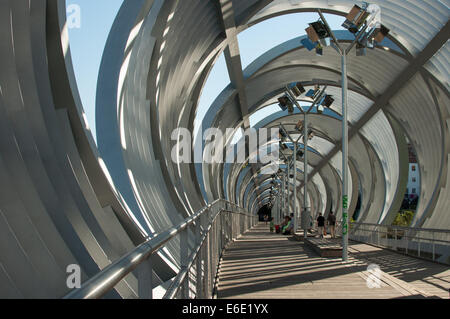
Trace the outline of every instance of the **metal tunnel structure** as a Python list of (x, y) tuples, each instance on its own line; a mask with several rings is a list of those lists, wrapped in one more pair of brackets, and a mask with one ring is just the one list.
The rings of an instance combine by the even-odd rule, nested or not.
[[(245, 217), (231, 223), (222, 214), (217, 223), (238, 233), (251, 226), (259, 209), (270, 201), (270, 176), (263, 172), (264, 166), (239, 163), (176, 163), (171, 160), (173, 147), (172, 132), (180, 127), (193, 131), (198, 102), (207, 79), (218, 57), (224, 52), (231, 82), (214, 101), (203, 120), (201, 134), (208, 128), (228, 129), (250, 128), (249, 115), (277, 102), (286, 84), (301, 81), (307, 89), (316, 84), (326, 85), (336, 101), (326, 113), (310, 115), (310, 125), (316, 135), (308, 146), (308, 167), (297, 164), (298, 203), (301, 208), (303, 171), (310, 177), (307, 188), (312, 214), (336, 209), (338, 219), (342, 216), (341, 127), (341, 84), (339, 56), (330, 48), (324, 48), (324, 58), (304, 49), (300, 36), (273, 48), (242, 69), (237, 34), (265, 20), (288, 13), (321, 11), (344, 17), (354, 4), (354, 0), (246, 0), (125, 0), (113, 24), (104, 52), (99, 74), (96, 101), (98, 148), (89, 128), (78, 91), (72, 63), (66, 21), (65, 0), (0, 1), (0, 233), (0, 298), (60, 298), (68, 294), (67, 265), (80, 265), (82, 282), (87, 281), (140, 245), (177, 225), (196, 220), (196, 214), (219, 199), (225, 202), (220, 209), (241, 212)], [(350, 133), (349, 156), (349, 210), (351, 215), (361, 197), (359, 222), (388, 225), (392, 223), (403, 201), (408, 175), (408, 142), (415, 148), (421, 184), (413, 227), (448, 230), (450, 226), (450, 136), (449, 27), (450, 5), (449, 0), (375, 0), (383, 12), (383, 23), (392, 31), (382, 43), (364, 57), (349, 56), (349, 121)], [(186, 235), (173, 238), (152, 255), (151, 288), (161, 288), (164, 294), (185, 265), (186, 259), (179, 247), (185, 243), (192, 248), (200, 239), (192, 228)], [(113, 289), (103, 295), (109, 298), (139, 298), (141, 274), (132, 269)], [(281, 123), (291, 131), (302, 115), (280, 111), (259, 122), (254, 129), (277, 127)], [(350, 32), (338, 31), (336, 35), (343, 47), (351, 43)], [(231, 238), (217, 227), (221, 246)], [(225, 137), (224, 149), (232, 142), (233, 134)], [(198, 146), (192, 144), (192, 159)]]

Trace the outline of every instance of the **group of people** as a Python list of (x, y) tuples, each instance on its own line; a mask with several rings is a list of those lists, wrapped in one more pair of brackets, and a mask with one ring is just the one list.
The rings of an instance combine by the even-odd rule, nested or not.
[[(323, 214), (319, 212), (319, 215), (317, 219), (317, 225), (319, 237), (322, 238), (327, 234), (325, 226), (325, 217), (321, 215)], [(328, 225), (330, 232), (332, 238), (336, 238), (335, 232), (336, 218), (332, 211), (330, 211), (330, 212), (327, 219)]]
[(289, 235), (293, 234), (294, 230), (294, 215), (292, 214), (289, 216), (285, 216), (283, 221), (280, 225), (280, 232), (284, 235)]
[(273, 217), (268, 218), (270, 217), (268, 215), (264, 215), (264, 219), (266, 225), (270, 220), (270, 232), (272, 232), (276, 231), (277, 233), (281, 233), (284, 235), (288, 235), (292, 234), (294, 229), (294, 225), (293, 214), (289, 215), (291, 216), (285, 216), (282, 223), (279, 225), (275, 225), (274, 222)]
[[(274, 229), (277, 233), (281, 233), (284, 235), (289, 235), (293, 234), (294, 230), (294, 213), (289, 216), (285, 216), (282, 223), (279, 225), (275, 225), (272, 216), (269, 220), (268, 214), (264, 216), (264, 220), (266, 224), (270, 220), (270, 232), (274, 232)], [(320, 238), (323, 238), (326, 233), (325, 223), (327, 220), (329, 230), (332, 238), (336, 238), (335, 230), (336, 220), (334, 213), (331, 210), (326, 221), (324, 216), (320, 212), (316, 221), (317, 223), (317, 227)]]

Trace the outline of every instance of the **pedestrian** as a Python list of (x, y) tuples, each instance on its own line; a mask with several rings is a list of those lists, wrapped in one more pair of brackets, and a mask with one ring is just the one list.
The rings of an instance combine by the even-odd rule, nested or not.
[(272, 216), (270, 219), (270, 232), (273, 233), (275, 228), (274, 222), (274, 218)]
[(319, 213), (319, 217), (317, 219), (317, 223), (318, 231), (320, 238), (323, 238), (324, 231), (325, 219), (322, 215), (322, 213)]
[(327, 220), (329, 227), (331, 235), (331, 238), (336, 238), (335, 234), (335, 230), (336, 218), (332, 211), (331, 210), (328, 216)]
[(293, 224), (293, 220), (288, 216), (286, 216), (286, 225), (283, 227), (282, 232), (283, 235), (291, 235), (293, 231), (294, 226)]
[(267, 225), (268, 219), (268, 215), (266, 215), (268, 214), (264, 215), (264, 219), (265, 225)]

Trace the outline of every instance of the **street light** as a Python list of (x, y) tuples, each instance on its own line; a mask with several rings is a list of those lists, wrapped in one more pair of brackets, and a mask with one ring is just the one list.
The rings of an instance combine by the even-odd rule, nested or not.
[(289, 110), (288, 111), (288, 113), (291, 114), (294, 112), (294, 108), (292, 103), (288, 97), (287, 96), (283, 96), (283, 97), (278, 98), (279, 105), (282, 110), (283, 111)]
[[(294, 219), (294, 230), (296, 231), (298, 227), (298, 219), (296, 205), (296, 162), (303, 158), (304, 162), (304, 182), (305, 186), (304, 197), (304, 202), (303, 225), (305, 239), (307, 235), (307, 224), (309, 214), (307, 204), (307, 195), (306, 188), (308, 181), (307, 171), (308, 163), (307, 149), (308, 147), (308, 140), (313, 138), (314, 134), (313, 130), (308, 128), (307, 114), (310, 113), (313, 108), (325, 105), (331, 106), (334, 100), (331, 97), (327, 99), (328, 95), (325, 93), (327, 86), (321, 89), (319, 85), (315, 85), (314, 89), (308, 91), (305, 96), (310, 97), (312, 101), (312, 105), (305, 111), (298, 103), (297, 98), (307, 91), (300, 82), (286, 87), (286, 97), (288, 98), (292, 105), (296, 105), (299, 110), (304, 114), (303, 124), (300, 120), (296, 126), (296, 130), (299, 131), (303, 130), (304, 150), (298, 149), (298, 143), (302, 136), (301, 134), (295, 142), (281, 123), (280, 126), (280, 135), (288, 138), (294, 144), (294, 150), (291, 159), (293, 163), (293, 197)], [(290, 164), (288, 160), (287, 170), (288, 184), (288, 191), (289, 189), (289, 179), (292, 174), (289, 174)], [(286, 158), (283, 152), (281, 152), (282, 156)], [(327, 103), (323, 103), (326, 99)]]
[[(362, 7), (355, 5), (348, 14), (345, 21), (342, 26), (355, 35), (354, 41), (346, 49), (340, 45), (320, 9), (317, 10), (320, 16), (320, 21), (325, 28), (327, 33), (333, 40), (333, 48), (338, 52), (341, 57), (342, 71), (342, 157), (343, 155), (342, 166), (343, 183), (342, 190), (343, 195), (342, 238), (343, 251), (342, 256), (343, 261), (348, 261), (348, 120), (348, 109), (347, 111), (348, 98), (347, 56), (354, 46), (357, 45), (356, 56), (365, 55), (367, 48), (373, 49), (376, 43), (381, 42), (389, 33), (389, 29), (381, 24), (381, 10), (379, 6), (375, 4), (364, 3)], [(308, 38), (301, 41), (307, 49), (311, 50), (319, 46), (317, 38), (309, 27), (307, 30)], [(328, 99), (324, 104), (328, 104), (331, 100)]]

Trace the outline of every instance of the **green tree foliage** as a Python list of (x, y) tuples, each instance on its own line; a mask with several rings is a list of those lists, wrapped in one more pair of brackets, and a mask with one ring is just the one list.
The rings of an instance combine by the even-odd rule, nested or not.
[(395, 226), (401, 226), (408, 227), (411, 225), (415, 212), (410, 210), (401, 210), (397, 215), (392, 225)]

